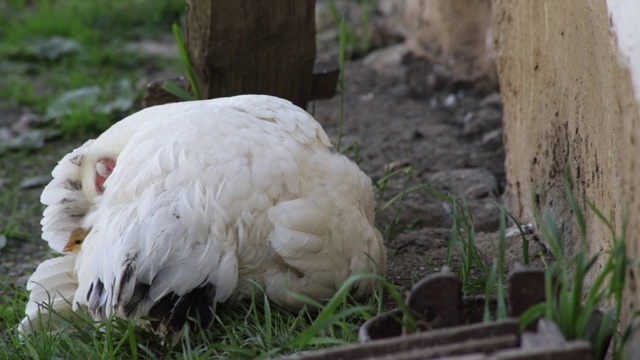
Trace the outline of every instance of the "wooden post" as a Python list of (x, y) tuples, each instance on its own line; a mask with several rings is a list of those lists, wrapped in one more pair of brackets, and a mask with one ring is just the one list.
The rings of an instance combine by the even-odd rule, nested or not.
[(186, 25), (186, 40), (188, 51), (200, 89), (202, 97), (209, 98), (231, 96), (241, 94), (269, 94), (288, 99), (299, 106), (305, 107), (311, 90), (313, 69), (315, 58), (315, 0), (187, 0)]

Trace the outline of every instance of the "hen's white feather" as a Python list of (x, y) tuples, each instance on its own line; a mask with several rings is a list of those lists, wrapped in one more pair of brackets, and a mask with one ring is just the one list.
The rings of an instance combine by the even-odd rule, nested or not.
[(72, 231), (80, 226), (82, 220), (89, 210), (91, 203), (83, 191), (82, 186), (80, 168), (84, 155), (94, 140), (90, 140), (62, 158), (52, 172), (53, 180), (46, 186), (41, 195), (41, 202), (46, 206), (41, 223), (42, 227), (42, 238), (49, 243), (51, 248), (60, 253), (68, 240)]
[(72, 301), (77, 289), (76, 277), (74, 273), (75, 261), (75, 255), (71, 254), (47, 260), (40, 264), (27, 283), (27, 289), (31, 293), (25, 310), (26, 316), (19, 325), (18, 329), (21, 334), (25, 335), (35, 331), (58, 331), (64, 323), (63, 317), (72, 314)]
[[(41, 195), (41, 202), (46, 206), (41, 223), (43, 240), (47, 241), (50, 247), (57, 252), (61, 253), (70, 236), (71, 232), (81, 226), (81, 221), (89, 211), (91, 203), (83, 191), (82, 187), (80, 167), (85, 153), (94, 140), (90, 140), (63, 157), (52, 172), (53, 179), (45, 188)], [(27, 290), (31, 292), (25, 311), (26, 315), (18, 327), (21, 334), (27, 334), (35, 330), (49, 329), (55, 331), (62, 323), (61, 318), (51, 313), (52, 309), (61, 315), (70, 314), (73, 298), (77, 289), (77, 278), (74, 271), (75, 265), (75, 255), (71, 254), (47, 260), (40, 264), (27, 282)]]
[[(254, 282), (262, 286), (273, 301), (285, 307), (294, 308), (302, 305), (286, 292), (293, 291), (321, 301), (330, 297), (350, 275), (360, 273), (384, 274), (386, 257), (381, 235), (374, 227), (374, 205), (370, 179), (345, 157), (332, 152), (329, 140), (319, 124), (307, 113), (284, 100), (268, 96), (250, 95), (221, 99), (171, 104), (145, 109), (124, 119), (96, 139), (66, 156), (54, 171), (54, 179), (43, 193), (43, 203), (48, 205), (43, 222), (43, 237), (59, 252), (74, 228), (91, 229), (76, 259), (77, 288), (73, 306), (86, 305), (97, 319), (112, 313), (129, 319), (147, 315), (173, 296), (186, 296), (195, 289), (213, 285), (216, 302), (239, 299), (249, 293)], [(106, 157), (116, 158), (116, 166), (104, 183), (104, 194), (93, 189), (96, 161)], [(356, 297), (371, 293), (374, 280), (362, 279), (353, 290)], [(67, 184), (82, 179), (82, 189)], [(82, 157), (82, 165), (70, 161)]]

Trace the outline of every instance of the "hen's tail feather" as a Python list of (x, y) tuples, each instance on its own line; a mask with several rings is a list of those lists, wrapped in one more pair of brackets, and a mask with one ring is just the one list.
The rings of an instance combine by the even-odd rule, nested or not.
[(192, 290), (183, 296), (179, 296), (172, 293), (166, 295), (149, 310), (149, 317), (153, 318), (150, 325), (155, 332), (171, 335), (180, 332), (185, 324), (189, 324), (191, 331), (197, 331), (198, 325), (203, 329), (207, 329), (212, 325), (214, 318), (216, 305), (214, 300), (216, 288), (213, 284), (209, 283)]

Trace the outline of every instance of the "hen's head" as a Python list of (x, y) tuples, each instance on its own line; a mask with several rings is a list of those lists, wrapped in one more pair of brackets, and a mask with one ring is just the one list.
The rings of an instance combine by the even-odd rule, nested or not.
[(99, 136), (90, 146), (84, 154), (80, 166), (80, 176), (82, 184), (82, 188), (89, 201), (93, 202), (95, 198), (103, 193), (105, 189), (105, 182), (115, 169), (118, 157), (142, 124), (147, 121), (150, 117), (140, 116), (145, 114), (145, 110), (132, 116), (126, 118), (115, 124)]

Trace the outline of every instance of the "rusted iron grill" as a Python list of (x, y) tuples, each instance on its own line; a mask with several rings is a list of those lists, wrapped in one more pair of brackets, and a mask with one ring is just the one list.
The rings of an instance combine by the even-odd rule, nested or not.
[[(359, 333), (360, 343), (329, 349), (297, 354), (282, 359), (324, 360), (335, 359), (383, 359), (406, 360), (418, 359), (511, 360), (539, 360), (546, 359), (583, 360), (592, 358), (592, 350), (589, 343), (583, 340), (566, 341), (554, 322), (540, 318), (536, 327), (523, 332), (519, 330), (518, 316), (534, 304), (544, 301), (544, 271), (517, 266), (507, 278), (507, 311), (509, 318), (493, 322), (481, 323), (485, 297), (462, 297), (462, 283), (447, 268), (440, 273), (429, 275), (413, 287), (406, 303), (416, 322), (416, 333), (412, 334), (401, 324), (405, 323), (401, 310), (393, 310), (371, 319), (362, 326)], [(495, 307), (495, 300), (491, 300), (491, 306)]]

